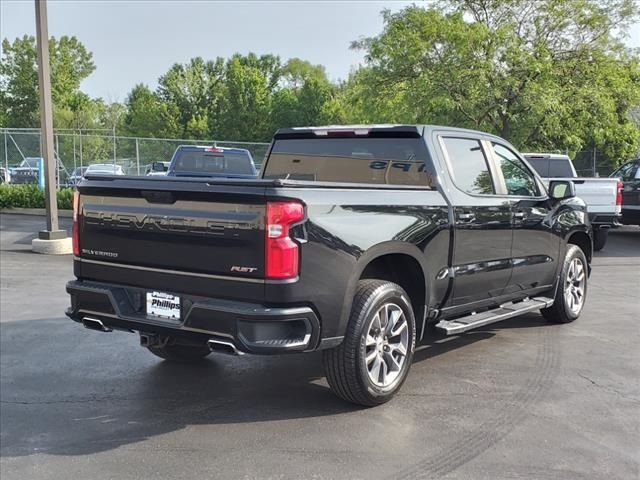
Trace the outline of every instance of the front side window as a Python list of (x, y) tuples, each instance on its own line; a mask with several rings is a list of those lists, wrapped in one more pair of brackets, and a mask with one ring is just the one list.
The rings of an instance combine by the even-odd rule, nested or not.
[(497, 161), (504, 178), (508, 195), (536, 197), (541, 194), (534, 175), (517, 155), (509, 149), (499, 144), (494, 143), (492, 144)]
[(619, 177), (624, 181), (628, 181), (634, 179), (638, 167), (636, 163), (631, 162), (625, 165), (624, 165), (616, 172), (611, 177)]
[(458, 188), (468, 193), (475, 194), (495, 194), (493, 180), (491, 176), (486, 158), (479, 140), (463, 138), (443, 137), (442, 139), (449, 161), (454, 182)]

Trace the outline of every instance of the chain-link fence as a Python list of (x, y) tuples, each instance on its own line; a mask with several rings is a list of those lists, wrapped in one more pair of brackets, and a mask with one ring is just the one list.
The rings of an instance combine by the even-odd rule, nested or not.
[[(269, 143), (245, 142), (232, 142), (221, 140), (199, 140), (128, 137), (109, 134), (109, 130), (54, 130), (54, 148), (57, 164), (57, 179), (59, 186), (67, 186), (70, 178), (84, 167), (94, 164), (108, 164), (119, 165), (127, 175), (145, 175), (149, 172), (151, 164), (156, 161), (168, 162), (179, 145), (216, 145), (220, 147), (242, 148), (249, 150), (259, 170), (269, 147)], [(40, 129), (0, 129), (0, 162), (3, 168), (9, 169), (19, 166), (26, 158), (41, 157), (40, 136)]]
[(578, 176), (585, 177), (606, 177), (614, 171), (615, 167), (610, 164), (609, 159), (596, 149), (591, 150), (578, 151), (572, 160)]
[[(243, 142), (232, 142), (221, 140), (198, 140), (149, 138), (118, 136), (107, 130), (71, 130), (57, 129), (54, 133), (54, 146), (58, 168), (58, 184), (64, 186), (77, 169), (98, 163), (107, 163), (121, 166), (124, 172), (129, 175), (146, 175), (153, 161), (169, 161), (178, 145), (215, 145), (225, 147), (243, 148), (250, 151), (258, 169), (260, 169), (268, 148), (269, 143)], [(0, 129), (0, 162), (4, 168), (16, 167), (27, 157), (41, 157), (39, 129)], [(578, 176), (608, 176), (613, 170), (608, 160), (597, 150), (578, 151), (572, 159)], [(565, 153), (561, 148), (554, 153)]]

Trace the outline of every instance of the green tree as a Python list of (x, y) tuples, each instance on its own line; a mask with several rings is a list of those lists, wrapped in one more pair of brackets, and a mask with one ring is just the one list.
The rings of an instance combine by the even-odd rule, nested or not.
[(214, 61), (204, 61), (200, 56), (192, 59), (185, 65), (175, 64), (159, 79), (158, 96), (167, 106), (167, 112), (172, 113), (177, 112), (177, 118), (179, 129), (179, 135), (184, 138), (206, 138), (209, 132), (210, 117), (215, 124), (215, 118), (220, 108), (219, 104), (221, 100), (223, 91), (224, 59), (218, 58)]
[(75, 37), (62, 36), (59, 40), (51, 37), (49, 44), (51, 71), (51, 75), (52, 101), (59, 106), (67, 106), (73, 99), (74, 95), (78, 93), (81, 82), (91, 74), (96, 69), (92, 59), (92, 53), (88, 51), (82, 43)]
[(10, 127), (34, 127), (38, 125), (38, 119), (37, 115), (39, 102), (37, 88), (37, 72), (36, 67), (37, 61), (34, 38), (25, 35), (11, 43), (5, 38), (2, 43), (2, 59), (0, 63), (0, 110), (4, 113), (3, 126)]
[(174, 104), (170, 103), (162, 102), (155, 93), (150, 90), (146, 85), (138, 84), (132, 89), (127, 98), (126, 103), (127, 110), (124, 119), (124, 127), (127, 133), (133, 136), (148, 137), (171, 138), (177, 136), (179, 132), (178, 118), (179, 114), (177, 109)]
[(281, 88), (273, 95), (272, 114), (273, 129), (290, 126), (298, 126), (315, 125), (338, 122), (343, 118), (339, 112), (338, 105), (334, 100), (338, 90), (336, 86), (330, 83), (326, 76), (324, 66), (315, 65), (297, 58), (293, 58), (282, 67)]
[(106, 103), (102, 102), (102, 108), (100, 109), (99, 118), (100, 125), (104, 128), (113, 132), (118, 132), (122, 128), (127, 110), (127, 105), (117, 102)]
[(104, 106), (101, 99), (93, 99), (83, 92), (77, 92), (69, 99), (67, 104), (63, 106), (54, 105), (54, 123), (57, 128), (66, 129), (83, 130), (100, 128), (100, 120), (101, 112)]
[(292, 58), (281, 68), (280, 75), (280, 83), (285, 88), (301, 88), (305, 82), (311, 79), (314, 79), (320, 82), (328, 83), (325, 68), (321, 65), (314, 65), (307, 61), (297, 58)]
[[(39, 99), (38, 94), (37, 61), (36, 46), (34, 37), (25, 35), (12, 43), (4, 39), (2, 45), (2, 60), (0, 64), (0, 108), (3, 112), (3, 125), (11, 127), (37, 127), (39, 123), (38, 118)], [(55, 107), (65, 108), (70, 106), (79, 92), (80, 83), (94, 71), (95, 66), (92, 60), (92, 54), (74, 37), (63, 36), (58, 40), (53, 37), (49, 40), (52, 98)]]
[(227, 62), (224, 80), (224, 93), (217, 123), (211, 130), (214, 137), (241, 141), (268, 141), (272, 134), (271, 110), (273, 93), (277, 86), (280, 70), (278, 58), (270, 55), (259, 57), (253, 54), (246, 56), (236, 54)]
[(637, 53), (625, 49), (619, 37), (638, 16), (637, 5), (631, 0), (543, 0), (532, 2), (509, 0), (445, 0), (432, 8), (408, 7), (396, 13), (384, 12), (385, 29), (380, 35), (355, 43), (353, 47), (365, 50), (367, 67), (351, 77), (346, 88), (345, 98), (352, 102), (354, 116), (370, 121), (402, 121), (451, 124), (493, 131), (523, 148), (567, 148), (574, 150), (594, 145), (604, 149), (612, 160), (624, 158), (637, 148), (640, 133), (630, 118), (629, 109), (640, 102), (640, 71)]

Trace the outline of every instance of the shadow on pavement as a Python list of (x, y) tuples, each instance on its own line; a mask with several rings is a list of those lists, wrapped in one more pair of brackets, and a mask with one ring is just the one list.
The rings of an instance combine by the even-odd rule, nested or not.
[(610, 231), (608, 240), (603, 250), (595, 253), (594, 258), (621, 257), (640, 257), (640, 227), (634, 226), (624, 226)]
[[(320, 353), (267, 357), (254, 356), (236, 357), (213, 355), (196, 365), (172, 364), (158, 359), (137, 345), (137, 336), (116, 333), (104, 334), (85, 330), (65, 318), (3, 322), (0, 327), (2, 365), (0, 422), (1, 426), (1, 457), (14, 457), (43, 453), (58, 455), (81, 455), (108, 450), (167, 433), (200, 425), (220, 425), (224, 429), (250, 428), (253, 423), (315, 417), (332, 416), (358, 411), (360, 407), (343, 402), (332, 394), (323, 378)], [(435, 337), (420, 346), (415, 356), (416, 363), (494, 336), (492, 329), (486, 328), (463, 336), (450, 338)], [(498, 328), (541, 327), (545, 322), (537, 315), (530, 315), (518, 321), (504, 322)]]

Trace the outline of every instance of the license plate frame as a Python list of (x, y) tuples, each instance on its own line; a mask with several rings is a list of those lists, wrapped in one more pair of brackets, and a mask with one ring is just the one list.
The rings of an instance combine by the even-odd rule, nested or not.
[(156, 319), (174, 321), (181, 321), (181, 299), (179, 296), (164, 292), (156, 291), (146, 291), (146, 312), (147, 316)]

